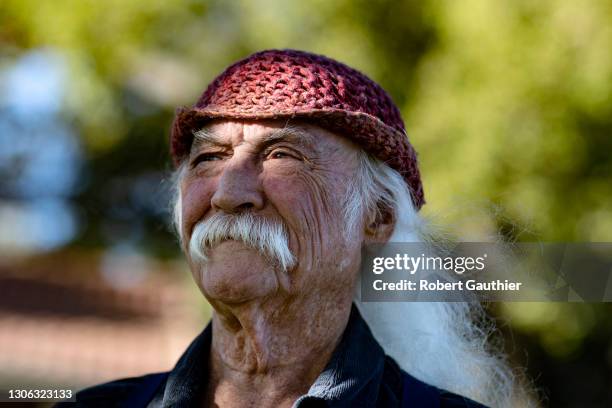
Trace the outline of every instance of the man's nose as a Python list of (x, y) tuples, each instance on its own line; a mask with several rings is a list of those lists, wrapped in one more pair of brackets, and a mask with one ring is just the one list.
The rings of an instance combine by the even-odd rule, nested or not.
[(221, 176), (216, 190), (211, 200), (211, 204), (213, 208), (228, 213), (235, 213), (251, 209), (259, 210), (263, 208), (264, 204), (264, 198), (261, 189), (261, 184), (259, 180), (259, 174), (254, 164), (243, 161), (239, 162), (228, 163)]

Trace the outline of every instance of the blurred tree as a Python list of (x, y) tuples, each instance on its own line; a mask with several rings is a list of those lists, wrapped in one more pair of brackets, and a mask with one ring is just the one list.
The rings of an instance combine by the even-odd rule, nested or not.
[[(595, 1), (581, 2), (515, 2), (511, 5), (499, 2), (469, 1), (450, 4), (432, 3), (432, 14), (436, 19), (438, 46), (430, 52), (419, 68), (419, 80), (416, 98), (405, 110), (420, 150), (431, 208), (441, 211), (456, 207), (457, 217), (464, 217), (464, 211), (482, 200), (482, 221), (471, 225), (488, 225), (491, 233), (501, 228), (514, 238), (526, 229), (533, 229), (531, 239), (603, 241), (610, 240), (612, 228), (612, 142), (612, 56), (611, 3)], [(519, 227), (512, 229), (507, 220), (512, 220)]]

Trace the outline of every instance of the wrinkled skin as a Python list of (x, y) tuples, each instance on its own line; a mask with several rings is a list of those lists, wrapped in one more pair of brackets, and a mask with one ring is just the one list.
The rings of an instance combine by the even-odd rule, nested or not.
[(213, 307), (213, 339), (207, 388), (202, 398), (202, 406), (253, 406), (288, 407), (310, 387), (327, 363), (347, 324), (363, 241), (386, 241), (392, 229), (390, 225), (367, 225), (366, 219), (349, 233), (342, 214), (346, 189), (357, 168), (357, 147), (346, 139), (315, 126), (303, 123), (295, 125), (300, 131), (270, 142), (270, 137), (286, 125), (281, 121), (216, 121), (205, 128), (216, 138), (214, 142), (194, 143), (181, 184), (182, 212), (182, 233), (187, 243), (195, 224), (216, 212), (234, 213), (252, 211), (269, 218), (283, 221), (289, 229), (289, 246), (297, 260), (296, 267), (286, 272), (281, 271), (254, 250), (237, 241), (224, 241), (209, 252), (209, 263), (203, 266), (187, 257), (196, 282)]

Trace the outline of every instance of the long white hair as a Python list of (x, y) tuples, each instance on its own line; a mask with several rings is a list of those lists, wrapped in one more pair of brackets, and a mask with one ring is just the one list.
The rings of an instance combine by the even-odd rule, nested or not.
[[(403, 369), (425, 382), (470, 398), (493, 407), (510, 407), (517, 402), (516, 395), (519, 391), (515, 378), (502, 353), (491, 346), (490, 338), (494, 333), (493, 324), (488, 321), (480, 303), (466, 302), (360, 302), (357, 295), (355, 302), (376, 337), (388, 355), (394, 358)], [(390, 242), (420, 242), (436, 244), (427, 224), (415, 209), (409, 188), (400, 174), (385, 164), (363, 152), (361, 156), (359, 169), (348, 197), (347, 216), (354, 219), (360, 213), (372, 216), (386, 208), (392, 210), (395, 223)]]
[[(361, 302), (357, 293), (354, 300), (375, 336), (387, 354), (394, 358), (403, 369), (424, 382), (470, 398), (493, 407), (510, 407), (519, 404), (529, 405), (529, 398), (523, 393), (503, 354), (492, 346), (491, 337), (495, 333), (492, 323), (488, 321), (481, 305), (473, 302)], [(371, 219), (383, 211), (392, 210), (395, 226), (390, 242), (421, 242), (435, 244), (427, 224), (415, 209), (408, 186), (400, 174), (379, 160), (361, 151), (357, 173), (347, 191), (344, 215), (349, 230), (360, 224), (360, 219)], [(178, 169), (175, 179), (174, 222), (181, 241), (181, 202), (178, 190), (182, 169)]]

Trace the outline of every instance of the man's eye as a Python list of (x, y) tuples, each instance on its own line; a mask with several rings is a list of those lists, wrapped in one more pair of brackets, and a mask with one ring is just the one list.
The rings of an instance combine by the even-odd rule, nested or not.
[(273, 159), (278, 159), (295, 158), (295, 156), (285, 151), (278, 150), (274, 150), (267, 155), (268, 158)]
[(221, 160), (221, 155), (217, 153), (206, 153), (200, 155), (195, 158), (192, 164), (194, 166), (202, 162), (207, 162)]

